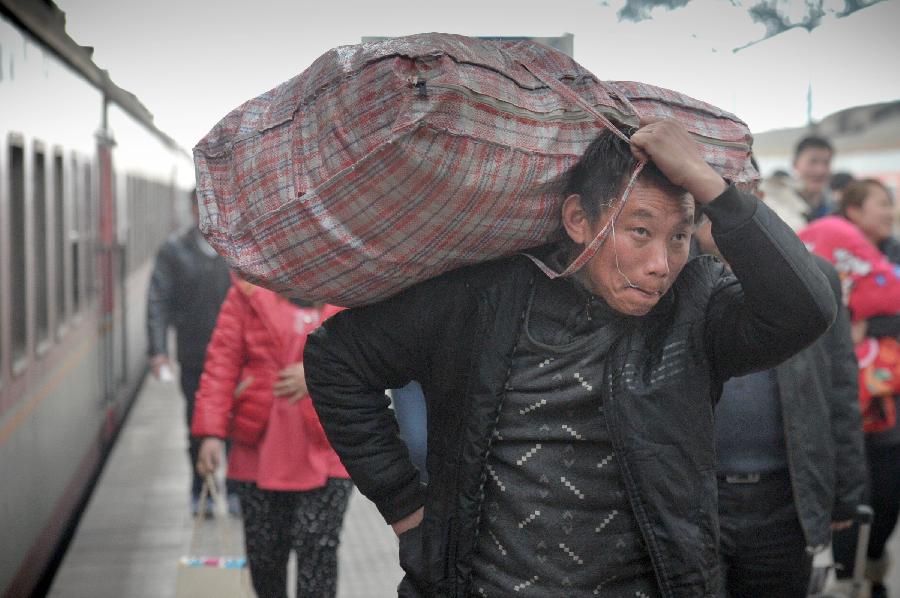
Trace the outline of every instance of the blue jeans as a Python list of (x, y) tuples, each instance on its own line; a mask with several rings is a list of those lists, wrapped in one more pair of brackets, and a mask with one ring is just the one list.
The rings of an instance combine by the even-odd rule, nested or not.
[(419, 471), (423, 482), (427, 482), (426, 460), (427, 450), (427, 414), (425, 401), (422, 389), (418, 382), (413, 381), (404, 387), (392, 390), (394, 412), (400, 429), (400, 435), (406, 444), (412, 461)]

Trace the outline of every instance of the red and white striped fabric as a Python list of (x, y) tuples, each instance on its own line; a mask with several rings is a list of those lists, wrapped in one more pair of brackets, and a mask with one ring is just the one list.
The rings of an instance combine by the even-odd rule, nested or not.
[(231, 111), (194, 149), (203, 234), (242, 277), (256, 284), (307, 299), (345, 306), (373, 303), (415, 283), (460, 266), (509, 255), (549, 241), (558, 228), (561, 199), (550, 192), (549, 185), (575, 162), (608, 121), (637, 127), (640, 115), (674, 117), (701, 141), (705, 159), (726, 178), (740, 184), (753, 184), (758, 175), (750, 163), (751, 136), (745, 124), (733, 115), (679, 93), (640, 83), (600, 81), (563, 53), (533, 42), (493, 42), (446, 34), (423, 34), (381, 42), (341, 47), (328, 51), (298, 76)]

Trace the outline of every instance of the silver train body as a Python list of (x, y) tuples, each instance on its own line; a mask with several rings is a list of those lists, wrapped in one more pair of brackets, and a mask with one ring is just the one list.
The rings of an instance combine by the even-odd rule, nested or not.
[(90, 59), (90, 51), (75, 44), (64, 32), (64, 17), (50, 2), (0, 0), (0, 595), (21, 597), (33, 593), (39, 586), (86, 497), (146, 371), (145, 294), (156, 248), (188, 218), (188, 193), (194, 182), (191, 157), (154, 126), (151, 116), (135, 97), (115, 86)]

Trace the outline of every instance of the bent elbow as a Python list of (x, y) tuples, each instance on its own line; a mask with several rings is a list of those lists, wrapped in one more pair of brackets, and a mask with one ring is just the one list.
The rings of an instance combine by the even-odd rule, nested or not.
[(808, 311), (808, 316), (804, 318), (795, 318), (798, 323), (803, 323), (798, 332), (804, 347), (815, 341), (827, 332), (834, 322), (838, 313), (838, 307), (834, 296), (823, 275), (821, 289), (815, 289), (811, 294)]

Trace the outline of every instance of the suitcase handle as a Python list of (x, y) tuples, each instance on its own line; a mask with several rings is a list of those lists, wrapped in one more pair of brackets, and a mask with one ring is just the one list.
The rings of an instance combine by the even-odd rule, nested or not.
[(856, 511), (854, 515), (854, 519), (862, 525), (869, 524), (872, 522), (874, 515), (873, 509), (868, 505), (862, 504), (858, 505)]
[(853, 596), (857, 596), (861, 595), (865, 582), (865, 575), (867, 560), (867, 550), (869, 542), (872, 522), (874, 513), (872, 508), (868, 505), (861, 504), (857, 506), (856, 512), (854, 517), (859, 523), (859, 530), (852, 578)]

